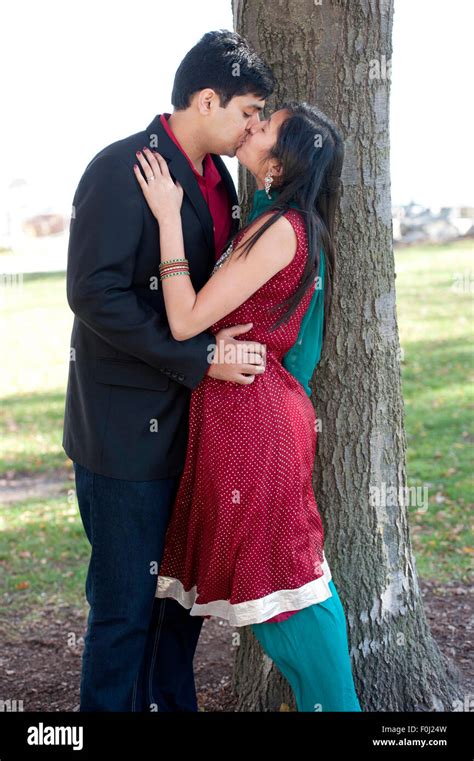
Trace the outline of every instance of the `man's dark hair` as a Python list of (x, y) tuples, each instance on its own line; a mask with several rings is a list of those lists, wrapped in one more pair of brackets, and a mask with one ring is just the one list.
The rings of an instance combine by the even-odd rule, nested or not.
[(227, 30), (219, 30), (206, 33), (200, 40), (186, 55), (177, 69), (174, 80), (171, 101), (175, 110), (184, 110), (190, 105), (192, 94), (206, 88), (211, 88), (219, 95), (221, 106), (225, 107), (233, 97), (251, 93), (265, 100), (275, 89), (275, 79), (269, 67), (250, 47), (247, 41), (237, 33)]

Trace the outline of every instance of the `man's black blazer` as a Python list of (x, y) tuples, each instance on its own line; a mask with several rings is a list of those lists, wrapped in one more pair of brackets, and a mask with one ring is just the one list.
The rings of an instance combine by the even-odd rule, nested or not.
[[(157, 115), (145, 130), (111, 144), (98, 153), (87, 166), (74, 195), (67, 263), (67, 300), (75, 316), (72, 330), (62, 446), (70, 458), (98, 474), (129, 480), (148, 480), (176, 475), (182, 471), (187, 448), (190, 393), (200, 382), (209, 368), (208, 357), (216, 337), (207, 331), (189, 340), (178, 342), (173, 338), (168, 325), (159, 275), (159, 227), (149, 208), (133, 171), (137, 151), (145, 146), (156, 148), (167, 160), (171, 175), (181, 183), (185, 192), (181, 212), (186, 256), (194, 289), (198, 292), (209, 278), (216, 259), (212, 216), (188, 161), (166, 132)], [(221, 157), (211, 154), (228, 191), (232, 210), (238, 202), (233, 181)], [(238, 215), (233, 213), (231, 233), (235, 233), (239, 225)]]

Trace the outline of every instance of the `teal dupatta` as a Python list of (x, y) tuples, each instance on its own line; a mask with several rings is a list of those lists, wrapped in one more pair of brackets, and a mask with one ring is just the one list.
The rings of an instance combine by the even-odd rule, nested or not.
[[(282, 364), (302, 385), (309, 397), (312, 393), (309, 382), (320, 359), (322, 347), (324, 320), (324, 287), (325, 257), (322, 248), (320, 254), (321, 261), (320, 268), (320, 276), (308, 308), (303, 317), (296, 342), (283, 357)], [(251, 221), (260, 215), (275, 201), (278, 194), (276, 190), (271, 191), (269, 199), (265, 190), (261, 189), (254, 192), (253, 203), (247, 222)], [(299, 208), (295, 203), (289, 203), (294, 208)]]

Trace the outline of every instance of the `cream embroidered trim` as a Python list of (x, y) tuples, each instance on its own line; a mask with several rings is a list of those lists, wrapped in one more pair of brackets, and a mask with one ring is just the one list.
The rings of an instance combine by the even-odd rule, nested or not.
[(155, 596), (160, 598), (171, 597), (178, 601), (184, 608), (190, 608), (190, 615), (210, 615), (226, 619), (233, 626), (243, 626), (263, 622), (281, 613), (293, 610), (299, 610), (315, 603), (322, 602), (333, 595), (329, 585), (332, 575), (325, 556), (322, 565), (323, 575), (299, 588), (278, 590), (261, 598), (240, 603), (232, 604), (227, 600), (218, 600), (203, 604), (196, 602), (198, 597), (196, 585), (186, 592), (180, 579), (163, 576), (158, 576)]

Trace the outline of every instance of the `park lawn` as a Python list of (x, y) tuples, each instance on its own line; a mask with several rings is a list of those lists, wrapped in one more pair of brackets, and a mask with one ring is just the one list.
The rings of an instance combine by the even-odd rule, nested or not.
[(69, 468), (71, 464), (61, 445), (64, 410), (64, 390), (15, 395), (2, 399), (0, 417), (1, 436), (0, 445), (0, 477), (7, 475), (9, 477), (44, 472), (59, 468)]
[[(447, 246), (396, 250), (397, 310), (401, 345), (403, 352), (402, 373), (407, 441), (407, 486), (428, 488), (428, 508), (409, 507), (412, 540), (419, 574), (426, 579), (467, 581), (472, 561), (471, 533), (473, 480), (472, 442), (473, 438), (473, 292), (465, 285), (472, 257), (473, 244), (465, 241)], [(9, 294), (1, 311), (10, 328), (5, 339), (1, 414), (0, 477), (44, 472), (71, 465), (61, 446), (72, 315), (65, 299), (65, 275), (56, 274), (25, 276), (17, 294)], [(90, 548), (80, 520), (72, 482), (64, 481), (64, 494), (50, 499), (30, 499), (1, 507), (0, 572), (5, 593), (4, 602), (17, 607), (47, 600), (82, 605)], [(457, 272), (465, 286), (458, 291), (451, 287)]]
[(0, 522), (0, 585), (2, 589), (2, 601), (4, 612), (10, 606), (19, 609), (41, 610), (46, 603), (57, 608), (67, 604), (82, 608), (85, 594), (85, 581), (90, 553), (90, 546), (81, 524), (73, 481), (64, 484), (64, 494), (48, 499), (29, 499), (2, 507)]
[(5, 326), (2, 337), (2, 369), (0, 391), (1, 404), (0, 417), (0, 476), (43, 472), (71, 465), (61, 446), (65, 396), (69, 359), (69, 347), (73, 316), (65, 297), (65, 273), (49, 273), (42, 275), (24, 275), (22, 282), (5, 290), (2, 298), (1, 319)]
[(473, 283), (469, 284), (474, 243), (470, 241), (461, 241), (448, 246), (396, 250), (396, 272), (397, 310), (402, 358), (402, 377), (407, 443), (407, 486), (412, 487), (427, 487), (428, 508), (409, 507), (412, 540), (419, 572), (422, 577), (443, 581), (455, 578), (466, 581), (472, 568), (473, 467), (474, 375), (473, 335), (474, 320)]

